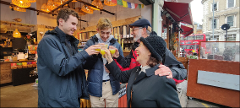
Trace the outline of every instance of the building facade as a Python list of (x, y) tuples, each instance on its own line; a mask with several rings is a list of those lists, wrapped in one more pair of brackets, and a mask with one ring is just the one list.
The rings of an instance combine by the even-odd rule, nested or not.
[[(239, 0), (214, 0), (214, 6), (213, 4), (213, 0), (202, 0), (203, 8), (203, 33), (205, 33), (208, 37), (209, 40), (224, 41), (239, 41), (239, 33), (240, 29), (239, 20)], [(227, 30), (227, 37), (226, 35), (226, 31), (221, 29), (221, 26), (224, 24), (228, 24), (230, 25), (230, 29)], [(214, 29), (214, 40), (213, 37), (213, 27)], [(213, 18), (213, 9), (214, 11), (214, 21)]]

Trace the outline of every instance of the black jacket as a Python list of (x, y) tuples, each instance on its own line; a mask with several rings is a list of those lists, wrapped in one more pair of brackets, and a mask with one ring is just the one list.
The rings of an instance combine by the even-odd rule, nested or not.
[[(121, 72), (114, 60), (112, 63), (106, 65), (110, 72), (116, 79), (123, 83), (127, 83), (128, 81), (127, 92), (127, 100), (128, 106), (129, 108), (131, 103), (131, 107), (181, 107), (177, 92), (176, 91), (176, 87), (175, 83), (173, 79), (169, 79), (164, 76), (160, 77), (156, 75), (154, 75), (155, 70), (158, 69), (159, 64), (155, 66), (146, 70), (146, 74), (142, 72), (139, 76), (140, 67), (136, 67), (133, 69), (127, 71)], [(132, 101), (131, 98), (131, 92), (132, 94)]]

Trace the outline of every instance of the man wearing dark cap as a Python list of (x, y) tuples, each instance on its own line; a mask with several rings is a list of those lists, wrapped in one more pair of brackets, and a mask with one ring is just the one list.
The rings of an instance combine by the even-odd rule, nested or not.
[[(119, 67), (122, 71), (124, 71), (132, 69), (137, 66), (141, 66), (140, 65), (136, 60), (138, 55), (137, 54), (135, 50), (139, 45), (140, 41), (140, 38), (143, 37), (145, 38), (152, 35), (157, 35), (155, 31), (151, 32), (151, 26), (150, 22), (146, 19), (140, 19), (134, 22), (135, 23), (130, 24), (130, 26), (132, 29), (132, 33), (131, 33), (134, 37), (134, 44), (132, 45), (132, 49), (129, 54), (128, 56), (124, 57), (119, 55), (117, 50), (116, 52), (113, 56)], [(167, 78), (173, 78), (177, 84), (181, 82), (186, 78), (187, 74), (187, 70), (186, 70), (181, 62), (177, 61), (173, 54), (166, 48), (165, 54), (164, 54), (162, 62), (162, 65), (159, 66), (159, 70), (158, 68), (155, 72), (156, 75), (163, 76), (167, 76)]]

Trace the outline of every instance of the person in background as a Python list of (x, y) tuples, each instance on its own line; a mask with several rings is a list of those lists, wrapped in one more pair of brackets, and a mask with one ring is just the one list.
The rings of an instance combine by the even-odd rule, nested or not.
[(105, 56), (108, 62), (105, 66), (109, 69), (111, 76), (112, 74), (115, 78), (121, 82), (126, 83), (128, 83), (127, 90), (126, 89), (127, 95), (127, 101), (128, 107), (181, 107), (177, 92), (176, 91), (176, 87), (175, 83), (173, 79), (170, 79), (165, 76), (160, 77), (156, 75), (154, 75), (155, 71), (162, 65), (161, 63), (165, 55), (166, 45), (165, 41), (159, 36), (155, 35), (153, 35), (145, 38), (141, 37), (139, 46), (135, 49), (138, 55), (136, 61), (141, 64), (140, 65), (130, 70), (124, 71), (120, 71), (120, 70), (117, 65), (113, 60), (109, 50), (106, 50), (106, 52)]
[(41, 41), (39, 42), (37, 50), (38, 54), (37, 64), (38, 74), (38, 107), (80, 107), (80, 98), (88, 98), (88, 95), (86, 87), (86, 78), (83, 66), (87, 58), (94, 54), (98, 54), (100, 52), (95, 50), (101, 47), (98, 45), (94, 45), (80, 52), (77, 51), (77, 46), (79, 42), (73, 35), (73, 34), (77, 28), (78, 20), (79, 16), (77, 12), (69, 8), (65, 8), (60, 10), (57, 17), (57, 25), (58, 25), (55, 29), (51, 31), (47, 31)]
[[(105, 65), (107, 62), (105, 58), (100, 54), (96, 55), (93, 55), (89, 58), (88, 59), (85, 65), (85, 68), (89, 70), (88, 73), (88, 92), (90, 96), (91, 107), (118, 107), (118, 99), (120, 87), (120, 82), (116, 80), (112, 77), (114, 76), (109, 75), (109, 71), (106, 69)], [(123, 56), (123, 52), (121, 46), (113, 36), (114, 35), (110, 35), (112, 31), (112, 25), (109, 19), (105, 18), (100, 18), (97, 25), (97, 33), (88, 40), (84, 48), (85, 49), (95, 44), (97, 44), (101, 43), (108, 46), (113, 46), (118, 50), (120, 55)]]
[[(130, 24), (130, 26), (132, 29), (132, 34), (134, 37), (134, 43), (131, 50), (129, 55), (125, 57), (124, 57), (120, 55), (119, 54), (117, 50), (113, 57), (122, 71), (128, 70), (140, 65), (136, 60), (138, 55), (137, 55), (135, 50), (139, 45), (141, 36), (145, 38), (152, 35), (158, 35), (154, 32), (155, 31), (151, 32), (151, 26), (150, 22), (146, 19), (140, 19), (134, 22), (135, 23)], [(187, 75), (187, 71), (184, 67), (184, 66), (181, 62), (177, 61), (173, 54), (166, 48), (165, 52), (161, 52), (164, 53), (164, 54), (162, 62), (163, 65), (161, 65), (160, 64), (159, 69), (156, 70), (155, 74), (161, 76), (167, 76), (167, 78), (172, 78), (175, 80), (176, 84), (183, 82)]]

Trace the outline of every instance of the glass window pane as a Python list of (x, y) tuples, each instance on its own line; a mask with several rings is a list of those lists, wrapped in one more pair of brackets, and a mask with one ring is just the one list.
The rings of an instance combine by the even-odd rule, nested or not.
[(188, 40), (194, 40), (194, 36), (190, 36), (189, 35)]
[(217, 11), (217, 3), (214, 3), (213, 6), (213, 10), (216, 11)]
[[(213, 27), (216, 28), (217, 26), (217, 19), (214, 19), (214, 21), (212, 21), (212, 24), (214, 23)], [(213, 25), (211, 25), (211, 26), (212, 26)]]
[(234, 7), (234, 0), (228, 0), (228, 8), (233, 7)]
[(227, 41), (236, 41), (236, 35), (234, 34), (232, 35), (228, 35), (227, 37)]
[(203, 37), (203, 35), (198, 35), (196, 38), (196, 40), (203, 40), (204, 35)]
[(227, 24), (230, 24), (228, 25), (233, 26), (233, 16), (228, 16), (227, 19)]
[(179, 38), (182, 40), (184, 40), (184, 37)]

